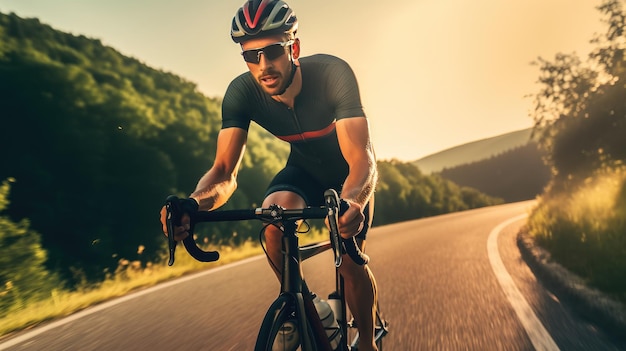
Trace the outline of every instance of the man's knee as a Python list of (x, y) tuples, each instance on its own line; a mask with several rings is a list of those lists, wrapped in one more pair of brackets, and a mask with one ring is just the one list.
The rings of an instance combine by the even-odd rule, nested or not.
[(302, 208), (306, 206), (306, 202), (301, 196), (294, 192), (288, 191), (277, 191), (270, 194), (264, 199), (262, 207), (267, 207), (274, 204), (289, 209), (298, 208)]
[[(296, 193), (289, 191), (277, 191), (268, 195), (264, 200), (262, 206), (265, 208), (271, 205), (277, 205), (287, 209), (302, 208), (306, 206), (304, 199)], [(268, 225), (265, 230), (265, 239), (268, 251), (273, 252), (280, 252), (282, 245), (282, 233), (278, 227), (273, 225)]]

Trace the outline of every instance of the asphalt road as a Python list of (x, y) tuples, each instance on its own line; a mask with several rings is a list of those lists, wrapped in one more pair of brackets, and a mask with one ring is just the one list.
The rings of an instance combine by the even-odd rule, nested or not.
[[(369, 235), (367, 251), (372, 258), (371, 267), (378, 281), (381, 307), (385, 316), (390, 322), (390, 333), (385, 340), (385, 350), (625, 350), (625, 345), (605, 334), (597, 327), (582, 319), (540, 283), (522, 259), (516, 243), (516, 236), (532, 201), (463, 212), (374, 228)], [(0, 342), (0, 350), (81, 350), (251, 350), (266, 308), (278, 293), (279, 286), (263, 256), (176, 280), (91, 308), (65, 319), (54, 321), (14, 335)], [(332, 289), (332, 259), (328, 252), (305, 262), (305, 275), (312, 290), (323, 297)]]

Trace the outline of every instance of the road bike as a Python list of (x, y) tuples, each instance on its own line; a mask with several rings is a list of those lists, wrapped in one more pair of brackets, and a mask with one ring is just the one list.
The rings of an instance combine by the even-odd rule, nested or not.
[[(296, 209), (287, 209), (274, 205), (264, 208), (238, 210), (202, 211), (189, 214), (191, 219), (191, 234), (196, 223), (250, 220), (261, 220), (266, 225), (276, 225), (282, 230), (283, 260), (280, 294), (270, 306), (261, 324), (254, 351), (298, 350), (303, 351), (358, 351), (359, 335), (355, 324), (346, 305), (343, 279), (338, 270), (342, 263), (344, 252), (356, 263), (363, 265), (368, 263), (369, 257), (360, 251), (355, 239), (344, 240), (339, 234), (337, 222), (338, 218), (346, 209), (347, 203), (339, 199), (336, 191), (329, 189), (324, 194), (325, 206)], [(330, 249), (333, 251), (335, 268), (335, 291), (329, 295), (328, 301), (321, 299), (313, 294), (306, 285), (301, 267), (302, 261), (321, 253)], [(327, 219), (331, 240), (300, 246), (298, 238), (298, 225), (309, 219)], [(183, 239), (183, 245), (192, 257), (203, 262), (211, 262), (219, 259), (219, 253), (215, 251), (203, 251), (196, 243), (192, 234)], [(166, 222), (169, 233), (173, 233), (174, 226), (179, 225), (182, 214), (179, 198), (171, 196), (166, 199)], [(375, 323), (375, 343), (382, 351), (382, 340), (388, 332), (388, 323), (382, 316), (377, 304)], [(170, 258), (168, 264), (173, 265), (177, 242), (168, 235)]]

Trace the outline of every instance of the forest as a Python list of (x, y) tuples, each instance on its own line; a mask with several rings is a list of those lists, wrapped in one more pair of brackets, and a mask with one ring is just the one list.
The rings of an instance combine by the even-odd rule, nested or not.
[[(195, 84), (172, 73), (154, 69), (103, 44), (99, 40), (60, 32), (36, 19), (23, 19), (14, 14), (0, 14), (0, 139), (4, 145), (0, 170), (0, 279), (1, 311), (7, 312), (13, 304), (43, 297), (53, 286), (73, 289), (110, 277), (121, 260), (139, 261), (143, 264), (159, 262), (165, 250), (165, 239), (160, 228), (159, 211), (167, 195), (187, 196), (194, 188), (198, 179), (212, 165), (220, 123), (220, 97), (204, 97)], [(500, 199), (487, 196), (473, 189), (459, 186), (438, 176), (425, 176), (414, 166), (394, 160), (381, 160), (378, 164), (380, 175), (376, 196), (382, 210), (377, 211), (374, 224), (378, 225), (501, 203)], [(271, 178), (284, 165), (290, 147), (253, 125), (248, 136), (248, 146), (238, 178), (239, 187), (226, 207), (257, 207)], [(226, 223), (197, 234), (215, 242), (237, 245), (258, 235), (251, 225)]]
[(531, 116), (535, 122), (534, 133), (545, 155), (546, 164), (550, 167), (551, 178), (528, 222), (529, 231), (541, 245), (549, 250), (555, 260), (582, 277), (589, 284), (626, 302), (626, 98), (626, 14), (623, 0), (605, 0), (598, 8), (607, 31), (595, 36), (591, 42), (595, 46), (586, 58), (574, 54), (558, 54), (552, 59), (539, 58), (536, 63), (540, 69), (539, 81), (541, 88), (535, 96), (534, 106)]
[(501, 198), (506, 202), (513, 202), (533, 199), (542, 193), (550, 179), (551, 173), (550, 168), (543, 161), (546, 155), (535, 141), (530, 140), (527, 144), (503, 152), (486, 159), (445, 169), (438, 173), (444, 178), (450, 180), (459, 185), (473, 188), (491, 196)]

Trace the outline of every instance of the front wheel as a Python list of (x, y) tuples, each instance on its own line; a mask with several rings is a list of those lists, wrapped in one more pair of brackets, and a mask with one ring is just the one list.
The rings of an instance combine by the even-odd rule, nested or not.
[[(296, 302), (293, 296), (282, 294), (272, 304), (268, 310), (261, 325), (255, 346), (255, 351), (302, 351), (302, 337), (300, 334), (296, 310)], [(312, 335), (309, 329), (309, 335)]]

